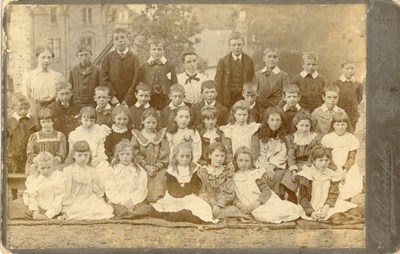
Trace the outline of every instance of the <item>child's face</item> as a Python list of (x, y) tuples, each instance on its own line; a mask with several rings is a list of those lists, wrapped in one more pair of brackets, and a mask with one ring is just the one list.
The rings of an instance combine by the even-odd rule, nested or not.
[(250, 169), (252, 160), (249, 154), (247, 154), (241, 153), (243, 154), (239, 154), (236, 159), (236, 163), (239, 170), (246, 170)]
[(161, 58), (164, 54), (164, 45), (160, 43), (158, 44), (150, 44), (150, 56), (155, 60), (157, 60)]
[(238, 56), (242, 54), (242, 52), (244, 44), (242, 39), (240, 38), (238, 39), (233, 39), (229, 41), (229, 46), (232, 53), (236, 56)]
[(315, 71), (316, 71), (318, 67), (318, 63), (317, 63), (316, 59), (305, 59), (302, 64), (303, 70), (307, 72), (307, 74), (311, 74)]
[(157, 124), (157, 119), (155, 117), (151, 116), (147, 117), (146, 119), (142, 120), (143, 128), (150, 131), (150, 132), (154, 132), (156, 128)]
[(146, 105), (150, 100), (150, 91), (148, 91), (138, 90), (135, 94), (135, 96), (139, 104), (142, 106)]
[(88, 165), (90, 158), (90, 153), (89, 151), (81, 152), (75, 151), (73, 155), (73, 159), (75, 160), (76, 164), (80, 166), (80, 167), (84, 167)]
[(252, 105), (256, 102), (258, 95), (258, 91), (255, 89), (245, 89), (247, 90), (243, 90), (242, 95), (245, 101), (246, 101), (251, 105)]
[(58, 100), (62, 103), (60, 104), (66, 105), (64, 104), (69, 104), (72, 96), (72, 91), (69, 89), (61, 89), (61, 90), (57, 92), (57, 96)]
[(285, 92), (283, 96), (283, 99), (289, 107), (291, 107), (295, 106), (298, 102), (300, 98), (297, 92)]
[(45, 51), (40, 54), (39, 53), (38, 60), (38, 66), (39, 66), (45, 69), (48, 69), (51, 64), (52, 60), (53, 60), (52, 53), (48, 51)]
[(267, 122), (271, 130), (275, 131), (279, 129), (282, 123), (282, 120), (280, 114), (276, 113), (274, 113), (269, 115)]
[(276, 67), (279, 61), (279, 57), (278, 53), (273, 51), (268, 51), (264, 57), (264, 61), (266, 65), (269, 69), (272, 69)]
[(205, 118), (203, 121), (206, 129), (211, 130), (215, 128), (217, 122), (217, 118)]
[(216, 99), (217, 95), (217, 90), (214, 88), (204, 88), (202, 94), (204, 100), (208, 103), (212, 103)]
[(310, 133), (311, 127), (310, 120), (307, 119), (303, 119), (299, 121), (296, 126), (297, 131), (301, 134), (305, 135)]
[(54, 164), (52, 160), (48, 161), (39, 161), (37, 167), (40, 174), (47, 178), (51, 176), (54, 170)]
[(169, 97), (171, 100), (174, 106), (179, 106), (183, 101), (185, 97), (185, 95), (183, 93), (179, 92), (171, 92), (169, 95)]
[(54, 124), (52, 119), (40, 119), (40, 124), (42, 128), (42, 130), (46, 132), (50, 132), (53, 131), (53, 124)]
[(114, 47), (118, 49), (118, 51), (122, 52), (127, 48), (129, 44), (129, 40), (127, 35), (125, 33), (121, 32), (117, 33), (114, 33), (113, 36), (113, 41)]
[(81, 120), (82, 126), (85, 129), (90, 129), (94, 126), (95, 122), (95, 120), (96, 119), (92, 118), (86, 116), (82, 116)]
[(98, 106), (102, 108), (106, 107), (111, 98), (108, 93), (107, 91), (97, 90), (96, 92), (95, 90), (94, 100)]
[(221, 151), (217, 149), (212, 153), (208, 155), (211, 161), (211, 166), (215, 167), (219, 167), (222, 166), (225, 160), (225, 152)]
[(190, 112), (186, 110), (179, 110), (177, 113), (177, 114), (174, 119), (176, 122), (179, 129), (186, 129), (189, 124), (191, 119), (190, 114)]
[(189, 55), (185, 56), (184, 66), (187, 73), (193, 74), (197, 72), (197, 56), (195, 55)]
[(129, 117), (124, 113), (120, 113), (118, 114), (114, 117), (114, 121), (115, 125), (119, 128), (125, 128), (128, 124)]
[(82, 66), (86, 66), (90, 63), (91, 59), (91, 53), (87, 51), (82, 51), (78, 53), (77, 54), (77, 58), (78, 58), (80, 63)]
[(356, 64), (354, 63), (347, 63), (349, 64), (344, 64), (342, 68), (342, 74), (348, 79), (352, 78), (354, 76), (356, 69)]
[(132, 162), (133, 157), (133, 153), (132, 149), (128, 148), (124, 148), (123, 150), (118, 153), (118, 157), (121, 164), (127, 166)]
[(337, 135), (341, 136), (346, 133), (347, 127), (347, 123), (345, 122), (335, 122), (333, 125), (334, 130)]
[(178, 163), (178, 165), (185, 167), (185, 166), (189, 166), (190, 163), (192, 159), (192, 153), (191, 149), (182, 149), (178, 151), (179, 152), (175, 155)]
[(313, 161), (313, 163), (316, 169), (321, 171), (327, 169), (330, 161), (328, 157), (324, 156), (322, 158), (318, 158)]
[(18, 116), (23, 117), (27, 116), (29, 109), (29, 105), (25, 103), (18, 103), (14, 108), (14, 110), (17, 114)]
[(247, 110), (239, 109), (235, 112), (234, 116), (235, 120), (235, 124), (236, 123), (240, 125), (243, 125), (247, 124), (247, 119), (248, 121), (249, 114)]
[(323, 99), (325, 105), (330, 109), (334, 108), (337, 105), (339, 96), (338, 97), (338, 93), (333, 91), (327, 91), (326, 90), (325, 95), (322, 95), (322, 99)]

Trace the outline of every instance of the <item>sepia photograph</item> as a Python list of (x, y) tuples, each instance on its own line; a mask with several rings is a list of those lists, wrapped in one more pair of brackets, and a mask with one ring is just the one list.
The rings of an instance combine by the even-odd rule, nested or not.
[(3, 28), (6, 39), (3, 71), (3, 123), (3, 209), (3, 247), (11, 252), (28, 249), (43, 250), (76, 249), (165, 248), (362, 249), (366, 248), (366, 127), (367, 41), (367, 4), (107, 4), (30, 4), (12, 3), (4, 7)]

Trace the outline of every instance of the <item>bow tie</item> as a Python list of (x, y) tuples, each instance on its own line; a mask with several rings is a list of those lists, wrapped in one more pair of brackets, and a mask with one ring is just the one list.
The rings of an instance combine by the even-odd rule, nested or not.
[(96, 110), (97, 112), (102, 114), (105, 115), (109, 114), (111, 111), (111, 110), (104, 108), (100, 108), (99, 106)]
[(190, 76), (190, 75), (186, 73), (186, 74), (188, 77), (185, 82), (185, 84), (191, 83), (192, 80), (199, 81), (200, 81), (200, 78), (195, 77), (197, 76), (197, 73), (192, 76)]
[(262, 73), (266, 76), (270, 76), (270, 72), (271, 71), (267, 70), (266, 71)]
[(25, 117), (21, 117), (19, 120), (19, 122), (26, 121), (30, 119), (26, 116)]
[(150, 66), (159, 65), (163, 65), (162, 61), (160, 60), (153, 60), (150, 62)]
[(289, 108), (286, 110), (289, 111), (297, 112), (297, 108), (294, 106)]

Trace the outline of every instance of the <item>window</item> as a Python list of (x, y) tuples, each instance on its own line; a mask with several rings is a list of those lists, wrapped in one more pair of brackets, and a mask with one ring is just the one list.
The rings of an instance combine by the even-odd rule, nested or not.
[(89, 37), (82, 37), (81, 40), (81, 44), (84, 44), (91, 47), (93, 50), (92, 37), (88, 36)]
[(49, 38), (48, 41), (49, 44), (52, 48), (56, 59), (57, 58), (61, 58), (61, 39), (59, 38)]
[(92, 8), (82, 8), (82, 19), (83, 23), (92, 23)]
[(57, 23), (57, 7), (51, 7), (50, 10), (50, 22), (53, 23)]

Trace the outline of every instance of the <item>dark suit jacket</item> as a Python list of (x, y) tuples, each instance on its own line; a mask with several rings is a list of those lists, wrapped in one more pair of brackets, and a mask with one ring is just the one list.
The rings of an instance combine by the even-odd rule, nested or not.
[[(227, 108), (220, 104), (221, 103), (216, 102), (215, 107), (217, 110), (218, 114), (217, 125), (220, 126), (226, 125), (228, 121), (229, 116), (229, 112)], [(203, 99), (201, 102), (197, 103), (192, 106), (193, 116), (193, 126), (197, 127), (202, 122), (201, 119), (201, 111), (205, 105), (205, 103)]]

